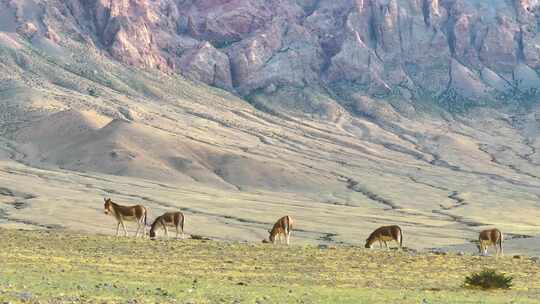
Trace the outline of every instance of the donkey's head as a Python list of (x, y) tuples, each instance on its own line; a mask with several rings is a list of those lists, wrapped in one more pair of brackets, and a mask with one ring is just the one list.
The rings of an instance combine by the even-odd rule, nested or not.
[(375, 243), (375, 238), (374, 238), (370, 236), (370, 237), (366, 239), (365, 248), (372, 248), (374, 241)]
[(269, 235), (268, 240), (272, 243), (274, 243), (276, 235), (275, 234), (274, 232), (273, 234), (273, 230), (268, 230)]
[(153, 239), (156, 237), (156, 233), (155, 232), (154, 227), (151, 227), (150, 231), (149, 232), (149, 236), (152, 240)]
[(104, 213), (107, 214), (107, 215), (112, 213), (112, 200), (109, 198), (104, 198)]
[(483, 249), (481, 244), (480, 242), (475, 240), (474, 242), (473, 240), (473, 242), (478, 250), (478, 251), (481, 255), (483, 253)]

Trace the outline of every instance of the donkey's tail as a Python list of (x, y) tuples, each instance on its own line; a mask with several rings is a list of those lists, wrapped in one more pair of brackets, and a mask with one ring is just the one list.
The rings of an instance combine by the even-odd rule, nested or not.
[(400, 238), (400, 248), (402, 247), (403, 241), (403, 233), (401, 228), (399, 226)]
[(503, 241), (503, 236), (502, 232), (499, 231), (499, 237), (498, 244), (500, 251), (501, 254), (503, 254), (503, 249), (502, 245)]
[(290, 233), (292, 231), (293, 227), (293, 221), (291, 217), (289, 216), (287, 216), (287, 231)]
[(184, 229), (184, 224), (185, 216), (182, 214), (180, 222), (180, 227), (183, 233)]
[(147, 213), (148, 213), (146, 209), (144, 209), (144, 225), (146, 228), (147, 224)]

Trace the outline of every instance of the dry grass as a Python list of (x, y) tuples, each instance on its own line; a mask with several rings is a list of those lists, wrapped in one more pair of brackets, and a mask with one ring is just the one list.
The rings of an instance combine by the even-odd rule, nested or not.
[[(534, 303), (540, 295), (540, 273), (537, 265), (527, 259), (499, 258), (485, 258), (469, 256), (421, 254), (391, 251), (367, 250), (356, 247), (341, 247), (322, 249), (312, 246), (293, 246), (289, 247), (227, 242), (184, 240), (156, 241), (51, 232), (34, 232), (0, 229), (0, 235), (3, 245), (0, 256), (0, 299), (6, 301), (98, 303), (104, 302), (133, 303), (167, 302), (192, 303), (419, 303), (424, 299), (429, 303), (490, 303)], [(490, 267), (514, 277), (514, 287), (507, 291), (486, 292), (462, 288), (465, 275)]]

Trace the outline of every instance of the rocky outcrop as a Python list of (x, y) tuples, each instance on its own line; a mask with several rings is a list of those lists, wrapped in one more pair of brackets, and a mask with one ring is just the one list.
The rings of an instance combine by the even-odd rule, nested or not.
[(182, 73), (193, 79), (218, 87), (229, 90), (233, 89), (230, 72), (229, 60), (227, 56), (213, 47), (209, 42), (204, 42), (199, 45), (185, 52), (179, 60), (179, 68)]
[(32, 39), (36, 34), (38, 30), (38, 28), (31, 22), (25, 22), (17, 28), (17, 33), (22, 36), (28, 39)]
[(482, 81), (480, 76), (466, 67), (461, 64), (457, 60), (453, 59), (451, 63), (450, 71), (451, 79), (450, 83), (449, 88), (459, 93), (462, 97), (467, 98), (473, 100), (482, 100), (489, 99), (493, 89), (491, 88)]
[(282, 45), (283, 28), (280, 24), (274, 23), (265, 30), (258, 33), (249, 38), (242, 41), (229, 48), (228, 53), (231, 62), (232, 76), (234, 86), (238, 88), (240, 92), (248, 93), (255, 88), (250, 83), (255, 79), (265, 77), (261, 73), (267, 63)]
[[(529, 98), (536, 98), (540, 68), (540, 2), (533, 0), (446, 0), (342, 0), (328, 1), (306, 0), (206, 0), (202, 1), (144, 0), (43, 1), (44, 16), (27, 16), (20, 10), (15, 15), (19, 23), (18, 32), (28, 38), (38, 34), (47, 36), (54, 42), (60, 41), (59, 33), (77, 33), (121, 62), (136, 66), (183, 74), (189, 78), (248, 96), (278, 95), (275, 91), (304, 92), (308, 87), (332, 97), (359, 95), (380, 98), (396, 96), (412, 102), (416, 99), (429, 97), (438, 100), (446, 98), (449, 91), (473, 104), (480, 99), (493, 103), (505, 98), (514, 98), (516, 94), (524, 94)], [(54, 19), (60, 22), (43, 22)]]

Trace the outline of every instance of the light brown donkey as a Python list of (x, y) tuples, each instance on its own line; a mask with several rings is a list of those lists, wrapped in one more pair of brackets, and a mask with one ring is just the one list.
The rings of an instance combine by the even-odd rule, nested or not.
[(502, 245), (503, 241), (503, 234), (499, 229), (492, 229), (484, 230), (479, 233), (479, 243), (478, 247), (479, 249), (479, 253), (483, 255), (487, 255), (488, 247), (493, 245), (496, 249), (496, 256), (503, 255), (503, 249)]
[(388, 241), (393, 241), (397, 242), (400, 248), (402, 247), (402, 243), (403, 239), (402, 231), (400, 227), (396, 225), (390, 226), (384, 226), (377, 229), (370, 234), (366, 241), (365, 248), (372, 248), (373, 244), (378, 241), (381, 249), (383, 243), (388, 250)]
[(149, 234), (151, 239), (156, 237), (156, 231), (159, 227), (163, 228), (166, 236), (168, 239), (168, 231), (167, 226), (174, 226), (176, 230), (176, 239), (181, 231), (182, 240), (184, 237), (184, 216), (182, 212), (167, 212), (160, 216), (155, 219), (151, 226)]
[(281, 218), (276, 222), (271, 230), (268, 230), (269, 234), (269, 240), (271, 243), (275, 243), (277, 237), (278, 238), (279, 238), (281, 244), (282, 242), (282, 236), (285, 237), (286, 243), (288, 245), (289, 245), (290, 239), (290, 235), (293, 228), (293, 219), (289, 216), (285, 216)]
[(128, 206), (124, 206), (116, 204), (109, 198), (105, 198), (104, 208), (107, 215), (112, 215), (116, 218), (117, 222), (116, 236), (120, 235), (119, 234), (119, 228), (121, 224), (124, 231), (124, 235), (128, 237), (128, 233), (125, 226), (124, 221), (136, 221), (138, 225), (135, 237), (137, 237), (141, 228), (142, 228), (142, 237), (144, 237), (146, 233), (146, 229), (147, 211), (145, 207), (141, 205)]

